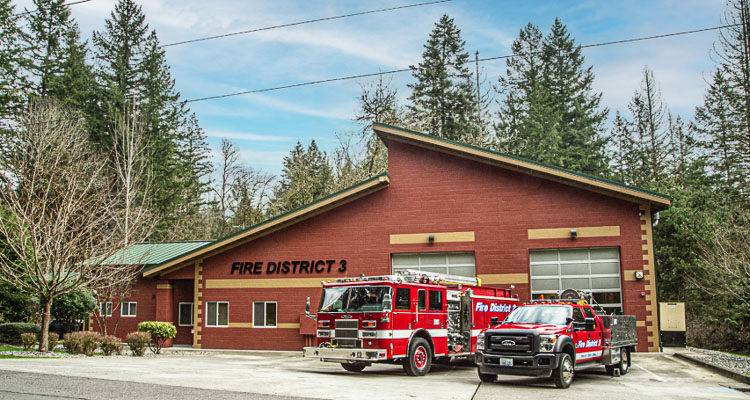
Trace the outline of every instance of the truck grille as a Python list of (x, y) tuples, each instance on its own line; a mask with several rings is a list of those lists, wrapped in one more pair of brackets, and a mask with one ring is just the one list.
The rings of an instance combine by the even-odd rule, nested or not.
[(358, 346), (358, 320), (336, 320), (335, 325), (335, 339), (339, 347), (346, 347), (353, 348)]
[(529, 354), (534, 352), (534, 335), (515, 335), (501, 334), (487, 333), (486, 341), (488, 352), (512, 354), (530, 353)]

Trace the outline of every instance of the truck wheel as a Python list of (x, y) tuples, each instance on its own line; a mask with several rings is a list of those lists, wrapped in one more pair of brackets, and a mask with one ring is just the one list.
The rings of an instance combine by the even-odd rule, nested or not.
[(563, 352), (560, 362), (559, 367), (552, 371), (552, 376), (556, 387), (561, 388), (568, 388), (573, 380), (574, 370), (573, 362), (569, 354)]
[(350, 372), (361, 372), (366, 366), (367, 365), (363, 362), (356, 362), (352, 363), (341, 363), (342, 367), (346, 370)]
[(625, 375), (629, 371), (630, 361), (630, 352), (629, 350), (624, 348), (622, 351), (621, 356), (621, 360), (617, 367), (620, 371), (620, 376)]
[(415, 338), (412, 342), (409, 347), (408, 359), (404, 360), (403, 367), (407, 374), (411, 376), (424, 376), (430, 369), (432, 361), (432, 352), (429, 344), (424, 338)]
[(496, 380), (497, 376), (496, 374), (489, 374), (481, 373), (478, 369), (478, 374), (480, 381), (487, 383), (492, 383)]

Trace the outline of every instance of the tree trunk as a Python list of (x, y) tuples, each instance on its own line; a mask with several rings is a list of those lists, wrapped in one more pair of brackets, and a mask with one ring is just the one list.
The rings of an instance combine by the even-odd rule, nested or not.
[(39, 352), (47, 352), (48, 350), (49, 329), (51, 309), (53, 298), (49, 297), (44, 299), (45, 303), (44, 311), (41, 326), (41, 339), (39, 345)]

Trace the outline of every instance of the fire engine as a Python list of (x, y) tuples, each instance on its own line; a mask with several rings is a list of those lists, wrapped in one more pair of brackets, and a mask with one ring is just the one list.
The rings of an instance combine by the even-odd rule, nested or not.
[[(317, 347), (304, 347), (302, 356), (340, 364), (348, 371), (358, 372), (375, 362), (400, 363), (408, 375), (421, 376), (428, 372), (434, 359), (448, 360), (455, 357), (472, 357), (476, 347), (477, 334), (483, 329), (504, 319), (518, 304), (518, 299), (511, 296), (512, 287), (508, 289), (482, 287), (480, 279), (411, 270), (398, 272), (394, 275), (337, 279), (332, 282), (322, 282), (323, 290), (317, 314)], [(308, 297), (307, 312), (309, 316), (309, 301)]]
[(502, 322), (480, 333), (475, 357), (480, 381), (493, 383), (498, 374), (551, 377), (558, 388), (570, 387), (575, 371), (604, 366), (609, 374), (622, 375), (627, 374), (630, 364), (630, 354), (637, 344), (636, 321), (635, 316), (619, 315), (609, 315), (596, 304), (591, 294), (571, 289), (562, 292), (559, 299), (539, 300), (519, 306)]

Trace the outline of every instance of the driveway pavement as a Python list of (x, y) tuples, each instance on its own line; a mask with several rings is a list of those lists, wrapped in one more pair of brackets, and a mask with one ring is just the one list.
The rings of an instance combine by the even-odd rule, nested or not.
[[(128, 393), (128, 389), (121, 389), (133, 398), (159, 398), (158, 392), (148, 396), (148, 390), (169, 390), (162, 385), (175, 387), (175, 391), (183, 391), (179, 398), (207, 398), (202, 390), (191, 394), (186, 388), (207, 390), (223, 396), (227, 392), (240, 392), (253, 394), (326, 399), (446, 399), (535, 398), (564, 394), (566, 398), (606, 400), (648, 398), (701, 399), (750, 399), (747, 395), (731, 388), (742, 385), (665, 354), (635, 354), (630, 374), (617, 378), (608, 377), (603, 370), (577, 374), (571, 388), (561, 393), (549, 381), (534, 378), (500, 377), (496, 383), (480, 385), (475, 368), (468, 366), (435, 366), (426, 377), (406, 377), (399, 365), (375, 365), (360, 373), (345, 372), (339, 365), (301, 358), (298, 353), (280, 352), (236, 352), (226, 353), (212, 352), (204, 354), (179, 354), (150, 358), (124, 357), (120, 358), (32, 359), (0, 359), (0, 370), (144, 383), (144, 391)], [(25, 376), (21, 375), (0, 374), (11, 383)], [(84, 394), (70, 397), (84, 398), (102, 398), (91, 392), (91, 397)], [(0, 379), (0, 391), (7, 385)]]

